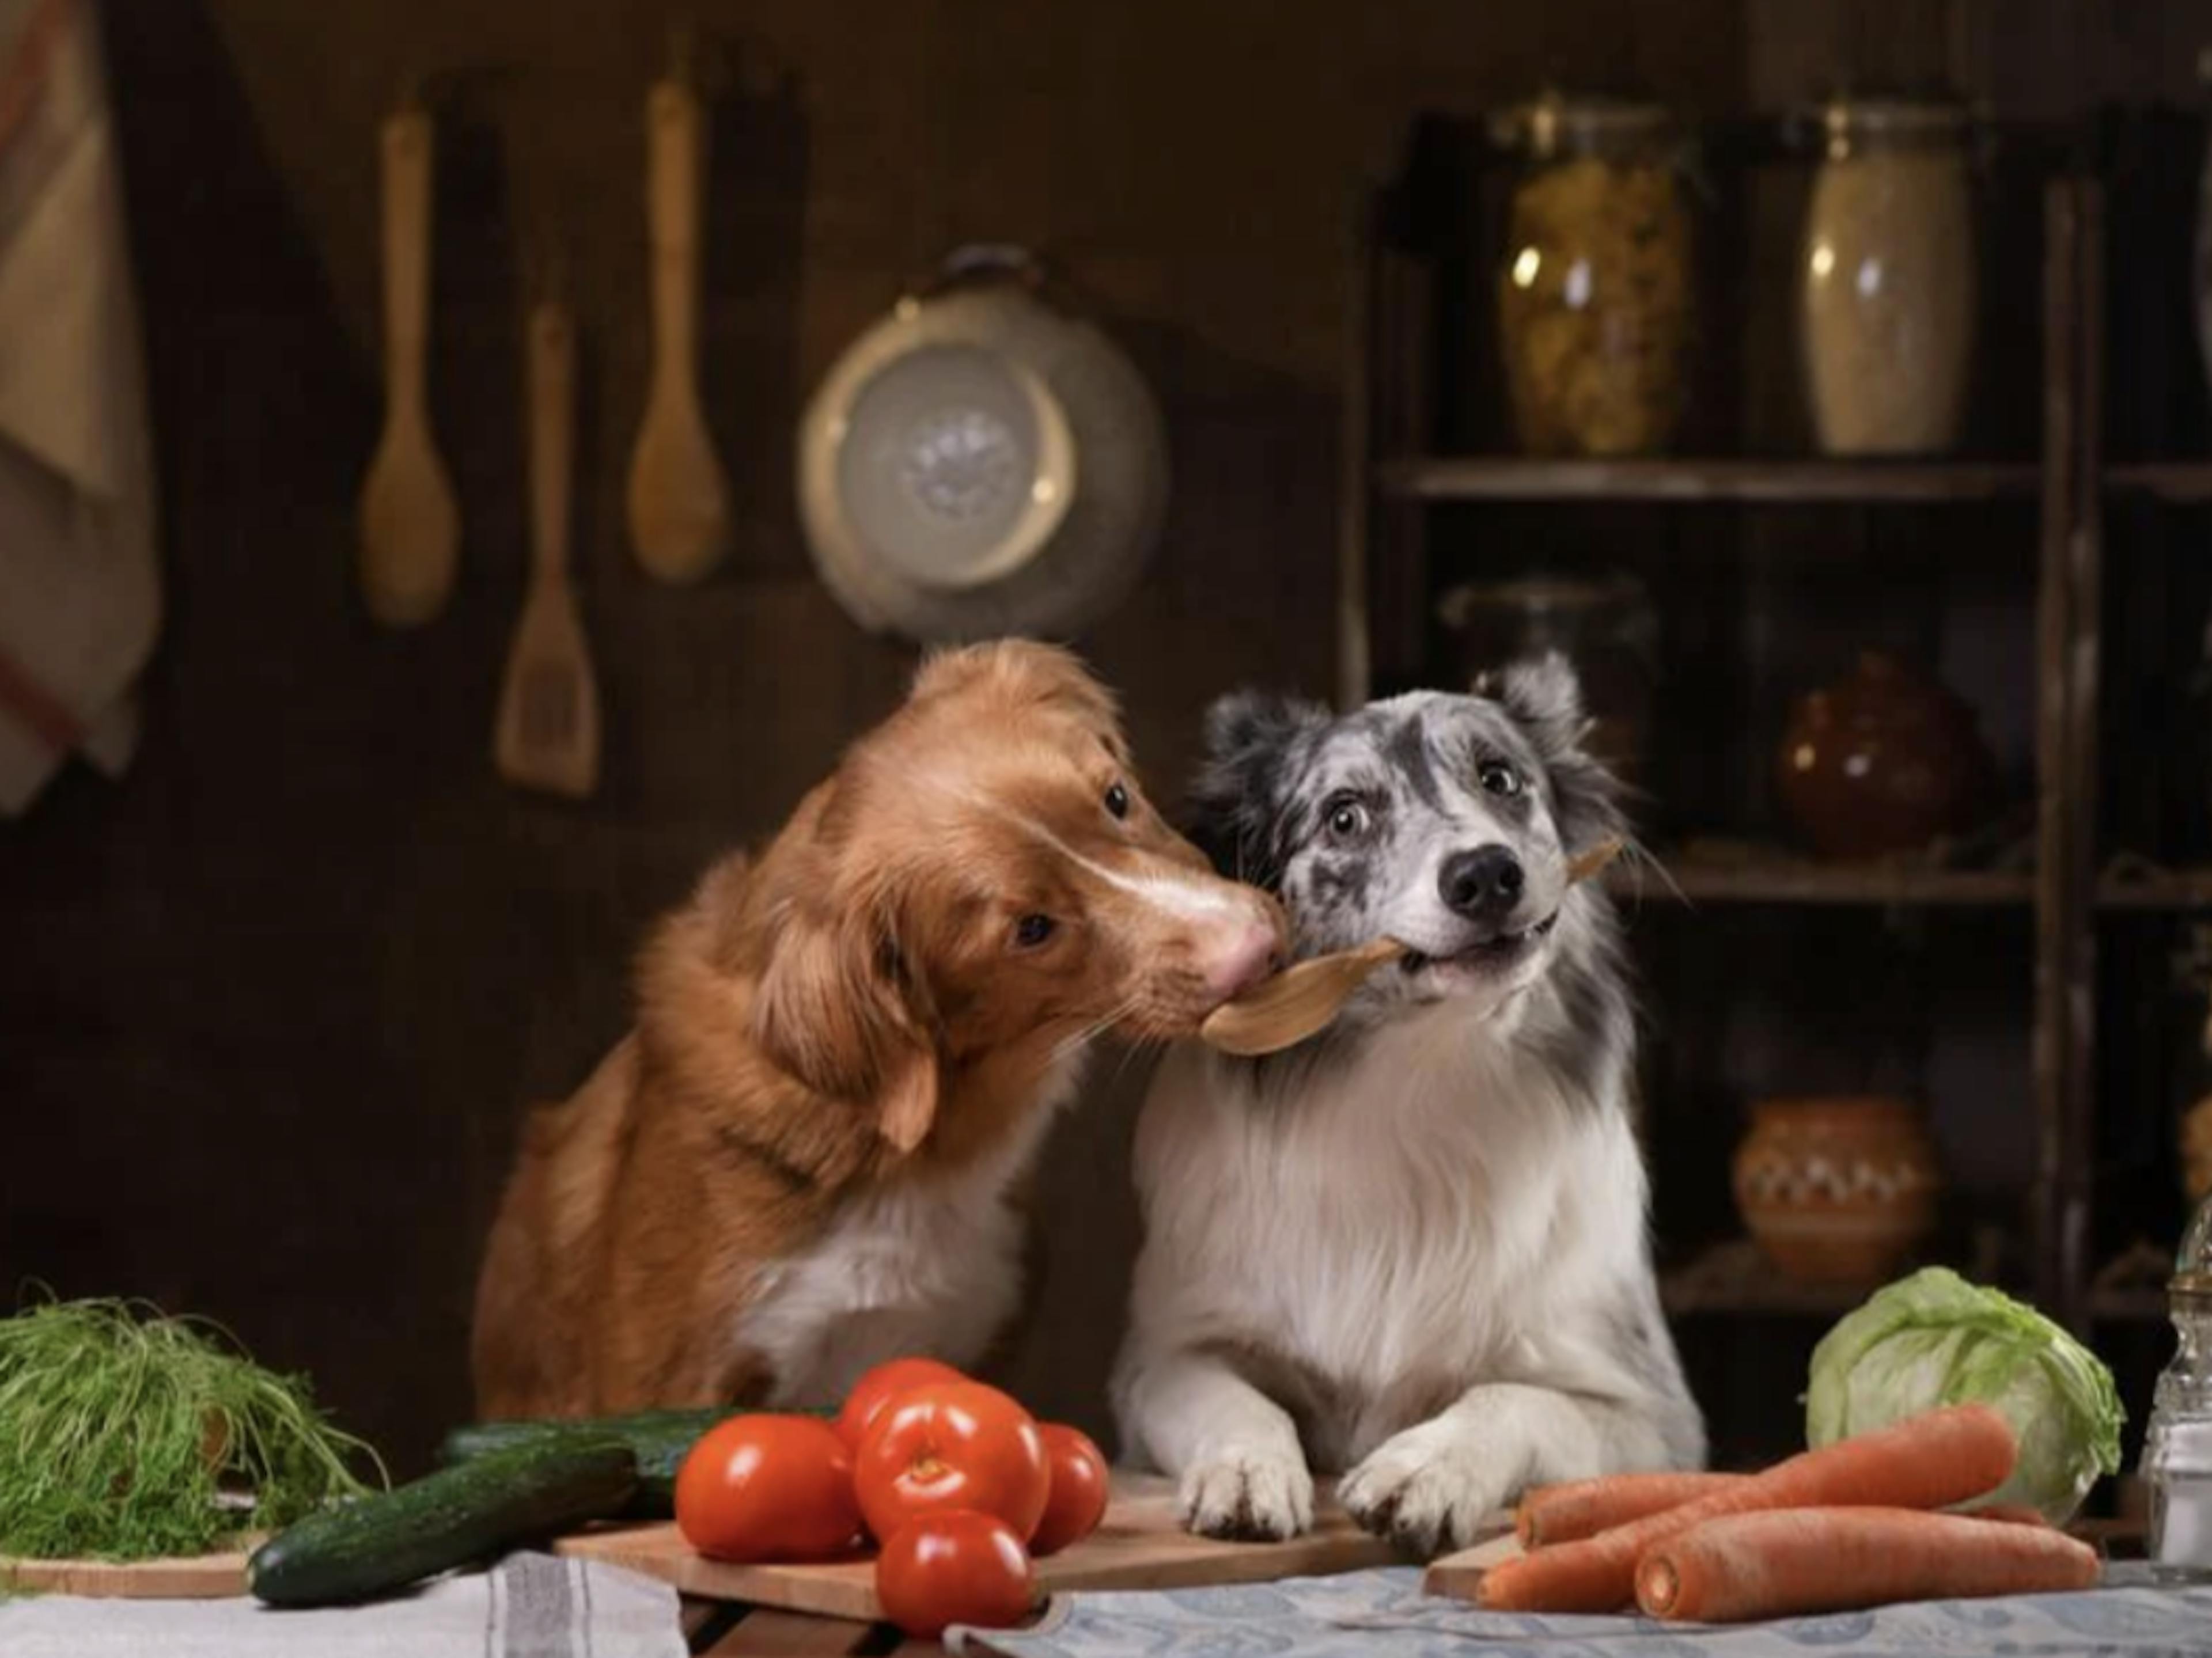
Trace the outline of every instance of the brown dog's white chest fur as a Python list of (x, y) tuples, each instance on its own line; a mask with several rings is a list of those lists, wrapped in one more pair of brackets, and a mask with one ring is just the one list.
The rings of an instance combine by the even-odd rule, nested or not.
[(763, 1357), (777, 1379), (769, 1403), (788, 1405), (842, 1398), (867, 1368), (902, 1353), (933, 1352), (969, 1358), (982, 1352), (1014, 1317), (1022, 1293), (1020, 1256), (1024, 1218), (1014, 1193), (1059, 1108), (1073, 1096), (1079, 1075), (1080, 1058), (1070, 1057), (1041, 1090), (1037, 1107), (1001, 1144), (961, 1169), (905, 1179), (857, 1197), (805, 1251), (763, 1265), (754, 1297), (735, 1321), (738, 1345)]

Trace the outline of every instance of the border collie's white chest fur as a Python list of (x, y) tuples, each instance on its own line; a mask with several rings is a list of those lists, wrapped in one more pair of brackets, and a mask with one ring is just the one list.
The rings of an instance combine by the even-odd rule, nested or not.
[(1380, 1031), (1353, 1056), (1257, 1087), (1253, 1070), (1188, 1048), (1170, 1055), (1148, 1100), (1136, 1148), (1149, 1244), (1136, 1289), (1137, 1316), (1243, 1351), (1263, 1350), (1316, 1383), (1302, 1419), (1316, 1465), (1339, 1471), (1451, 1400), (1480, 1376), (1589, 1371), (1591, 1382), (1620, 1386), (1620, 1365), (1572, 1340), (1568, 1309), (1619, 1299), (1621, 1279), (1640, 1265), (1645, 1179), (1623, 1113), (1560, 1097), (1540, 1071), (1446, 1004)]

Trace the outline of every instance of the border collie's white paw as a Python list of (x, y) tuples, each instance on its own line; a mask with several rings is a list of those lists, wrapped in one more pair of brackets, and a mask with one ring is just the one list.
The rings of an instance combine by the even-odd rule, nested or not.
[(1512, 1462), (1495, 1450), (1471, 1439), (1463, 1427), (1432, 1422), (1403, 1431), (1382, 1444), (1344, 1479), (1337, 1496), (1350, 1515), (1365, 1529), (1423, 1558), (1472, 1546), (1482, 1537), (1484, 1520), (1504, 1506), (1513, 1480)]
[(1312, 1478), (1301, 1461), (1262, 1452), (1234, 1452), (1218, 1459), (1194, 1465), (1184, 1472), (1179, 1488), (1180, 1520), (1193, 1533), (1218, 1539), (1253, 1541), (1278, 1541), (1304, 1533), (1311, 1526), (1313, 1491)]

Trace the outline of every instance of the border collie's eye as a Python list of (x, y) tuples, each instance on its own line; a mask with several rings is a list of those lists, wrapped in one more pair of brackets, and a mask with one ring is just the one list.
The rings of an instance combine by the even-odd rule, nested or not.
[(1014, 941), (1018, 947), (1026, 949), (1039, 947), (1052, 937), (1056, 928), (1056, 923), (1052, 917), (1039, 913), (1022, 916), (1015, 925)]
[(1129, 812), (1131, 802), (1129, 793), (1125, 785), (1118, 780), (1109, 786), (1103, 797), (1104, 805), (1110, 815), (1117, 819), (1126, 819)]
[(1500, 796), (1510, 796), (1520, 793), (1522, 782), (1515, 768), (1504, 762), (1492, 760), (1481, 762), (1478, 768), (1478, 778), (1482, 787), (1490, 793)]
[(1370, 809), (1357, 799), (1343, 798), (1331, 804), (1328, 809), (1327, 824), (1329, 834), (1337, 840), (1348, 841), (1358, 838), (1366, 832), (1371, 819)]

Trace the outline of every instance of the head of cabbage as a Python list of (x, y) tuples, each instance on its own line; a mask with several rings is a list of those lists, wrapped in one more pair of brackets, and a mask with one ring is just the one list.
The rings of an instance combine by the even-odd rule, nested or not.
[(2124, 1414), (2110, 1371), (2098, 1358), (2048, 1317), (1998, 1291), (1973, 1285), (1948, 1269), (1931, 1266), (1883, 1288), (1830, 1331), (1813, 1352), (1807, 1404), (1807, 1442), (1815, 1448), (1942, 1406), (1984, 1402), (2005, 1415), (2019, 1440), (2020, 1455), (2013, 1475), (1990, 1501), (2033, 1506), (2056, 1525), (2069, 1520), (2100, 1474), (2118, 1470)]

